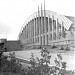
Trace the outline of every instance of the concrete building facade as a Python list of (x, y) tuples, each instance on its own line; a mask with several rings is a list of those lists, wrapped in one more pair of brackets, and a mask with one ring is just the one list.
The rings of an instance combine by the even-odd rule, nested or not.
[[(70, 41), (71, 44), (71, 39), (67, 39), (66, 37), (69, 30), (71, 26), (74, 22), (73, 22), (65, 16), (59, 14), (55, 12), (47, 10), (45, 10), (45, 4), (44, 6), (44, 10), (42, 10), (42, 6), (41, 5), (41, 9), (40, 11), (38, 6), (38, 11), (32, 15), (27, 19), (27, 22), (26, 20), (21, 30), (19, 35), (19, 39), (22, 45), (26, 46), (35, 45), (54, 45), (52, 44), (59, 45), (64, 45), (68, 43)], [(69, 36), (71, 36), (70, 34)]]

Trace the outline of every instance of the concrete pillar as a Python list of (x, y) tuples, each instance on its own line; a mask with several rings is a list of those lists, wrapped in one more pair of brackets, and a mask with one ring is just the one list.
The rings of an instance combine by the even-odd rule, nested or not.
[(26, 44), (26, 25), (24, 29), (25, 31), (24, 35), (25, 41)]
[(47, 30), (46, 21), (46, 17), (45, 6), (45, 0), (44, 2), (44, 21), (45, 33), (45, 45), (47, 45)]
[(57, 32), (58, 34), (57, 29), (58, 31), (57, 26), (57, 18), (56, 21), (56, 41), (57, 39), (57, 35), (58, 37)]
[(57, 19), (57, 39), (59, 39), (59, 29), (58, 18)]
[(35, 27), (35, 22), (36, 24), (35, 20), (35, 16), (34, 18), (34, 42), (36, 42), (35, 31), (36, 33)]
[(44, 9), (44, 20), (45, 32), (45, 45), (47, 45), (47, 31), (46, 20), (46, 14)]
[(34, 43), (33, 39), (34, 37), (34, 31), (33, 33), (34, 29), (34, 25), (33, 20), (32, 18), (32, 43)]
[(27, 45), (28, 43), (28, 26), (26, 26), (27, 34)]
[(26, 44), (27, 42), (27, 25), (25, 29), (26, 31), (25, 37), (26, 39)]
[(36, 17), (36, 44), (37, 42), (37, 36), (38, 32), (37, 23), (37, 14)]
[(61, 39), (63, 36), (63, 22), (62, 20), (61, 29)]
[(40, 15), (39, 18), (39, 45), (41, 45), (41, 24)]
[[(49, 39), (50, 37), (50, 24), (49, 20), (50, 16), (49, 14), (48, 21), (48, 41), (50, 41)], [(49, 43), (50, 42), (48, 42), (48, 43)]]
[(62, 36), (64, 39), (64, 24), (62, 20)]
[(27, 23), (28, 27), (28, 45), (29, 43), (29, 25)]
[(43, 16), (42, 5), (41, 6), (41, 28), (42, 32), (41, 30), (42, 38), (41, 42), (42, 40), (42, 45), (44, 45), (44, 32), (43, 28), (44, 30), (43, 26), (44, 28), (43, 21)]
[(39, 5), (38, 7), (38, 19), (39, 31), (39, 45), (41, 45), (41, 27), (40, 16)]
[(29, 22), (30, 28), (30, 44), (31, 42), (31, 22)]
[[(34, 38), (34, 18), (33, 20), (33, 40)], [(34, 39), (33, 42), (34, 44)]]
[(31, 45), (32, 43), (32, 21), (30, 21), (31, 29)]
[(52, 16), (52, 40), (53, 42), (54, 32), (54, 27), (53, 29), (54, 25), (53, 24), (54, 16)]

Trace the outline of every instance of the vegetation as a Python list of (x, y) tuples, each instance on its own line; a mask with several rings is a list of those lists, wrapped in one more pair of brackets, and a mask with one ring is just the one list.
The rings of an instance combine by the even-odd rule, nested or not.
[(17, 61), (16, 60), (15, 56), (14, 58), (14, 53), (11, 54), (10, 52), (10, 57), (4, 56), (2, 54), (1, 59), (0, 64), (1, 62), (0, 67), (1, 65), (0, 70), (0, 72), (4, 74), (2, 75), (7, 75), (12, 74), (10, 75), (14, 74), (15, 75), (15, 73), (20, 73), (21, 71), (22, 65)]
[(64, 50), (64, 47), (61, 47), (60, 50)]
[(57, 48), (54, 44), (52, 47), (52, 49)]
[(70, 51), (70, 48), (68, 44), (67, 47), (65, 49), (66, 51)]
[(31, 67), (27, 66), (29, 67), (24, 67), (23, 69), (21, 62), (17, 59), (15, 57), (15, 53), (14, 52), (9, 54), (11, 56), (7, 56), (9, 57), (3, 55), (3, 52), (0, 53), (0, 75), (75, 75), (75, 72), (70, 70), (71, 71), (67, 70), (66, 69), (67, 66), (65, 65), (68, 63), (64, 62), (63, 63), (63, 59), (61, 54), (57, 54), (57, 59), (56, 57), (54, 61), (56, 65), (54, 66), (49, 65), (52, 63), (50, 63), (51, 57), (50, 53), (46, 48), (42, 48), (41, 53), (41, 58), (35, 57), (37, 58), (35, 58), (33, 53), (31, 53), (30, 61)]
[(41, 57), (41, 59), (37, 58), (35, 59), (33, 54), (32, 52), (31, 56), (30, 60), (31, 58), (31, 63), (32, 67), (30, 68), (33, 68), (33, 74), (29, 74), (32, 75), (74, 75), (75, 73), (74, 71), (70, 71), (66, 70), (66, 66), (67, 68), (66, 64), (68, 63), (62, 61), (63, 59), (61, 55), (62, 54), (57, 54), (57, 57), (59, 58), (55, 58), (54, 63), (55, 61), (56, 66), (50, 66), (49, 67), (50, 63), (51, 56), (48, 50), (45, 49), (47, 48), (43, 48), (41, 52), (42, 59)]

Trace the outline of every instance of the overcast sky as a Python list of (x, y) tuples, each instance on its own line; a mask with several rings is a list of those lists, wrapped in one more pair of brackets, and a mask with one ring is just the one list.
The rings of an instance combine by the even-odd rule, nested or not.
[[(28, 17), (34, 13), (38, 10), (38, 4), (41, 9), (41, 2), (43, 6), (44, 2), (44, 0), (0, 0), (0, 38), (7, 38), (9, 40), (17, 40), (18, 36), (22, 26)], [(45, 4), (46, 10), (50, 10), (58, 13), (62, 15), (73, 16), (75, 16), (75, 0), (45, 0)]]

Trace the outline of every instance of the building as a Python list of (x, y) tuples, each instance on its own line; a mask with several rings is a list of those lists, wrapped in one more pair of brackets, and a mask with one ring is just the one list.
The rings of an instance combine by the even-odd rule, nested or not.
[(22, 47), (19, 41), (17, 40), (13, 41), (13, 40), (8, 41), (7, 39), (0, 39), (0, 51), (21, 51), (22, 49)]
[(26, 46), (39, 45), (63, 45), (70, 44), (74, 44), (74, 40), (75, 39), (71, 39), (72, 35), (73, 37), (74, 38), (74, 35), (71, 34), (73, 33), (72, 29), (73, 27), (74, 29), (75, 25), (74, 17), (67, 16), (61, 15), (55, 12), (47, 10), (45, 10), (45, 3), (44, 5), (44, 10), (42, 10), (42, 6), (41, 4), (41, 9), (39, 12), (39, 8), (38, 6), (38, 11), (29, 17), (25, 22), (21, 30), (19, 35), (19, 39), (22, 45), (22, 46)]
[(7, 51), (21, 51), (22, 49), (20, 42), (17, 40), (8, 40), (10, 41), (7, 40), (4, 44), (4, 49), (5, 47)]

